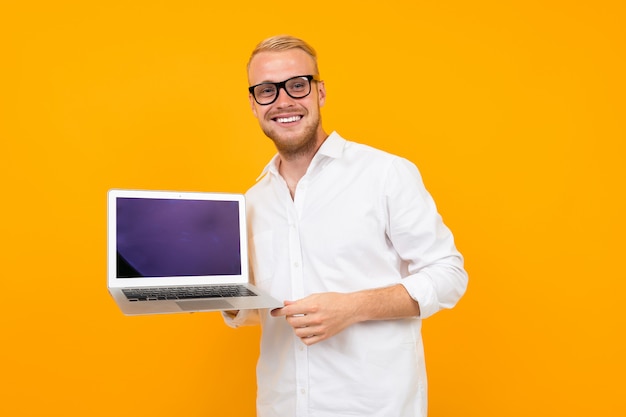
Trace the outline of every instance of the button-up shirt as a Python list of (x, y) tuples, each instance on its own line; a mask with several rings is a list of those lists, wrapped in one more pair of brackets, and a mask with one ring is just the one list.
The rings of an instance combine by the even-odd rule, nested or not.
[(278, 155), (268, 164), (259, 180), (246, 194), (249, 232), (250, 262), (254, 283), (281, 300), (297, 300), (313, 293), (330, 292), (350, 292), (399, 284), (404, 285), (411, 297), (419, 303), (420, 317), (391, 320), (361, 322), (347, 328), (337, 335), (307, 347), (295, 334), (284, 318), (272, 318), (267, 310), (241, 311), (235, 319), (225, 318), (231, 327), (260, 321), (262, 328), (260, 356), (257, 367), (257, 408), (259, 417), (340, 417), (344, 416), (393, 417), (426, 417), (427, 385), (421, 334), (421, 321), (441, 309), (453, 307), (466, 290), (467, 278), (461, 254), (456, 250), (452, 234), (442, 221), (415, 165), (404, 159), (367, 146), (348, 141), (333, 132), (321, 146), (298, 185), (293, 200), (285, 181), (278, 172)]

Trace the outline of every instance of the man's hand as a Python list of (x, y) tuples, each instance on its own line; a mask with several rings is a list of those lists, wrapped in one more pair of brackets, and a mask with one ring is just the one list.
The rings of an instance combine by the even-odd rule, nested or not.
[(223, 311), (232, 319), (233, 319), (238, 315), (239, 311), (240, 310), (229, 310), (227, 311)]
[(297, 301), (285, 301), (285, 306), (271, 311), (272, 317), (285, 317), (297, 336), (307, 345), (311, 345), (331, 337), (339, 333), (349, 326), (362, 321), (396, 319), (420, 316), (419, 304), (412, 299), (404, 287), (400, 284), (389, 287), (359, 291), (351, 293), (338, 293), (334, 292), (313, 294)]
[(358, 310), (358, 305), (351, 294), (333, 293), (320, 293), (311, 295), (298, 301), (285, 301), (285, 307), (273, 310), (270, 314), (274, 317), (284, 316), (289, 324), (293, 327), (296, 335), (308, 346), (326, 339), (337, 334), (349, 326), (359, 321)]

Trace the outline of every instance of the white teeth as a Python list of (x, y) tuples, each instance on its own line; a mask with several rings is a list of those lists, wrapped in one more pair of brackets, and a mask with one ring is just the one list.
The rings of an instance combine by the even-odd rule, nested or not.
[(301, 119), (301, 116), (291, 116), (293, 117), (281, 118), (277, 118), (276, 121), (280, 123), (288, 123), (297, 121)]

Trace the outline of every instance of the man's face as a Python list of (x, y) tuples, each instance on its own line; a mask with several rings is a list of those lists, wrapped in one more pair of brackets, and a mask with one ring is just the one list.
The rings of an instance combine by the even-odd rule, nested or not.
[[(282, 156), (296, 155), (318, 147), (325, 136), (321, 126), (320, 109), (325, 100), (325, 91), (323, 82), (311, 81), (311, 93), (306, 97), (295, 99), (289, 96), (284, 89), (279, 89), (277, 100), (268, 105), (259, 105), (250, 93), (249, 97), (252, 110), (265, 134), (273, 140), (279, 152)], [(263, 52), (256, 55), (251, 61), (248, 74), (250, 86), (266, 82), (281, 82), (293, 77), (305, 75), (315, 75), (315, 64), (312, 58), (305, 52), (299, 48), (281, 52)]]

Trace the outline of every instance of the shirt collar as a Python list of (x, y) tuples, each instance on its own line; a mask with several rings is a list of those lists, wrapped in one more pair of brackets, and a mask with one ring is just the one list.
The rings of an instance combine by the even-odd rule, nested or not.
[[(321, 145), (313, 159), (312, 163), (317, 159), (324, 156), (335, 159), (340, 158), (343, 152), (343, 150), (347, 141), (343, 138), (334, 130)], [(279, 155), (276, 153), (263, 170), (256, 180), (257, 181), (263, 177), (269, 172), (277, 174), (278, 173)]]
[(337, 132), (333, 131), (321, 146), (316, 155), (321, 155), (330, 157), (335, 159), (341, 157), (344, 147), (346, 143), (346, 140), (340, 136)]

